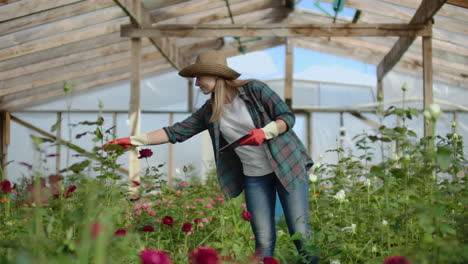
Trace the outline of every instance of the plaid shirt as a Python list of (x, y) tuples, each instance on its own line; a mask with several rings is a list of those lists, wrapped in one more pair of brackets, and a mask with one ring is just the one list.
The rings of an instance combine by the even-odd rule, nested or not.
[[(240, 98), (244, 100), (256, 128), (262, 128), (270, 122), (279, 119), (284, 120), (288, 127), (287, 131), (276, 137), (266, 141), (262, 144), (273, 169), (282, 184), (288, 192), (294, 189), (304, 178), (313, 163), (307, 152), (305, 147), (292, 129), (295, 122), (295, 115), (275, 92), (267, 85), (258, 81), (252, 81), (238, 88)], [(239, 195), (244, 190), (244, 178), (242, 164), (235, 151), (219, 154), (218, 150), (228, 143), (221, 134), (219, 122), (209, 123), (212, 112), (211, 100), (207, 100), (203, 106), (183, 121), (162, 129), (167, 133), (170, 143), (182, 142), (203, 131), (208, 129), (211, 139), (214, 151), (218, 180), (226, 199), (233, 198)]]

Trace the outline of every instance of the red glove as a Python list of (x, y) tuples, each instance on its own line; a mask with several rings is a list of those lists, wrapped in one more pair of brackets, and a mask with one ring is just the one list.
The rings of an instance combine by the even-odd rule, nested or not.
[(239, 146), (247, 145), (258, 146), (262, 144), (266, 139), (266, 136), (264, 131), (262, 130), (264, 129), (252, 129), (247, 133), (251, 135), (239, 143)]
[(124, 150), (128, 148), (132, 147), (131, 140), (130, 136), (125, 138), (121, 138), (113, 140), (110, 141), (103, 145), (103, 149), (106, 151), (106, 146), (114, 145), (118, 145), (122, 146)]

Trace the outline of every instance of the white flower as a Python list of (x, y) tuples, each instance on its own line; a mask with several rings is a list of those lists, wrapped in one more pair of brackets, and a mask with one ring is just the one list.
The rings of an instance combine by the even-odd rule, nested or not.
[(176, 174), (180, 174), (179, 175), (181, 174), (181, 170), (178, 168), (175, 169)]
[(372, 251), (373, 252), (377, 252), (378, 250), (376, 246), (372, 246), (371, 252)]
[(339, 192), (334, 195), (334, 198), (338, 200), (339, 202), (343, 202), (344, 201), (346, 197), (345, 192), (344, 190), (340, 190)]
[(318, 177), (316, 177), (318, 176), (312, 173), (308, 175), (310, 176), (309, 177), (310, 181), (314, 183), (317, 182)]
[(351, 226), (342, 228), (341, 230), (344, 231), (348, 230), (352, 232), (352, 233), (356, 233), (356, 224), (352, 223)]
[(341, 264), (340, 260), (332, 260), (331, 259), (330, 264)]
[(283, 230), (279, 230), (278, 232), (278, 236), (281, 236), (285, 234)]
[(440, 105), (436, 104), (430, 104), (427, 109), (428, 110), (424, 111), (424, 114), (427, 118), (435, 120), (436, 119), (440, 118), (442, 115), (442, 114), (441, 110)]
[(319, 158), (323, 158), (324, 157), (322, 153), (321, 155), (320, 153)]
[(386, 226), (388, 225), (388, 222), (384, 219), (382, 222), (383, 225)]
[(364, 182), (364, 185), (370, 187), (371, 186), (371, 182), (370, 179), (366, 179)]

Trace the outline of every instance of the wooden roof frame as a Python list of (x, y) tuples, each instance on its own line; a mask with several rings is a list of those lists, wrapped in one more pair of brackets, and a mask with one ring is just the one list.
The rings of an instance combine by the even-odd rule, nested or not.
[[(95, 87), (123, 80), (129, 76), (129, 71), (116, 67), (129, 64), (124, 62), (128, 56), (130, 49), (125, 39), (117, 39), (122, 24), (132, 20), (137, 27), (146, 28), (155, 25), (166, 27), (172, 23), (186, 23), (214, 27), (213, 23), (222, 22), (221, 27), (230, 27), (223, 23), (231, 23), (225, 4), (218, 2), (207, 5), (208, 0), (199, 1), (171, 0), (160, 2), (143, 1), (147, 5), (140, 8), (141, 19), (136, 19), (136, 14), (133, 10), (134, 0), (61, 0), (50, 3), (44, 0), (44, 5), (38, 5), (29, 0), (15, 1), (9, 0), (10, 4), (4, 6), (0, 5), (0, 14), (8, 14), (7, 20), (0, 23), (0, 39), (8, 35), (18, 37), (20, 32), (28, 42), (0, 49), (0, 109), (14, 110), (37, 103), (50, 101), (61, 96), (61, 84), (64, 80), (86, 78), (77, 91), (86, 91)], [(442, 8), (434, 13), (439, 20), (444, 19), (442, 24), (434, 23), (433, 28), (433, 47), (434, 79), (453, 85), (466, 86), (466, 71), (468, 56), (468, 49), (459, 44), (464, 38), (457, 36), (446, 42), (441, 39), (452, 31), (466, 36), (465, 24), (468, 20), (463, 14), (462, 7), (452, 5), (458, 1), (436, 1)], [(149, 74), (166, 72), (173, 68), (177, 69), (186, 65), (198, 54), (204, 50), (221, 48), (233, 55), (238, 54), (236, 50), (236, 42), (225, 43), (219, 38), (205, 38), (207, 39), (186, 38), (182, 39), (168, 38), (143, 40), (143, 63), (154, 64), (153, 71), (143, 71)], [(235, 23), (262, 23), (271, 27), (271, 23), (315, 25), (306, 20), (310, 18), (328, 20), (315, 14), (305, 15), (293, 5), (294, 1), (253, 0), (229, 0)], [(292, 40), (294, 45), (376, 64), (380, 63), (377, 59), (388, 53), (388, 47), (383, 43), (376, 43), (373, 39), (334, 37), (331, 40), (323, 37), (318, 38), (296, 37)], [(412, 15), (410, 10), (420, 6), (412, 0), (372, 0), (372, 10), (368, 4), (370, 0), (347, 0), (346, 6), (364, 10), (361, 16), (362, 22), (374, 24), (371, 20), (380, 17), (387, 17), (389, 23), (407, 24)], [(414, 44), (398, 61), (394, 68), (399, 71), (417, 73), (422, 67), (420, 55), (411, 51), (421, 52), (422, 48), (416, 48)], [(80, 29), (73, 24), (64, 24), (67, 17), (80, 21), (76, 16), (99, 10), (103, 11), (98, 24)], [(95, 72), (95, 75), (78, 75), (87, 71), (77, 70), (77, 74), (64, 74), (50, 79), (46, 69), (52, 67), (67, 69), (73, 71), (79, 67), (69, 64), (67, 60), (75, 64), (94, 61), (88, 72)], [(55, 25), (59, 20), (69, 32), (44, 38), (46, 31), (40, 31), (27, 35), (25, 31), (50, 24)], [(285, 38), (265, 39), (251, 46), (256, 50), (285, 44)], [(304, 19), (289, 23), (291, 16), (298, 14)], [(360, 48), (366, 56), (348, 52)], [(46, 54), (49, 50), (64, 55), (55, 57)], [(342, 24), (329, 24), (333, 27), (345, 29)], [(253, 13), (262, 18), (255, 20)], [(20, 12), (10, 12), (21, 7)], [(93, 78), (100, 79), (95, 81), (85, 81)], [(50, 38), (50, 42), (44, 46), (45, 41)], [(321, 0), (328, 3), (334, 0)], [(47, 31), (53, 29), (47, 25)], [(379, 12), (393, 13), (386, 15)], [(115, 76), (109, 78), (102, 76)], [(270, 19), (271, 14), (276, 14)]]

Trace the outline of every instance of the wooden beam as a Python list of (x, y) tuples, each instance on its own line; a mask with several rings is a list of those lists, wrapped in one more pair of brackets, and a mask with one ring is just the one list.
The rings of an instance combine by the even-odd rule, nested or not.
[(44, 50), (32, 53), (24, 56), (14, 58), (8, 60), (0, 61), (0, 70), (5, 71), (28, 66), (32, 64), (35, 64), (48, 61), (59, 58), (68, 58), (65, 56), (72, 56), (73, 54), (82, 52), (90, 50), (101, 47), (105, 47), (122, 41), (122, 39), (119, 32), (103, 35), (93, 38), (70, 43), (65, 45), (54, 48), (54, 52), (50, 52), (50, 50)]
[[(414, 41), (415, 37), (401, 37), (395, 44), (389, 53), (387, 54), (379, 65), (377, 71), (379, 80), (383, 78), (395, 65), (400, 59), (411, 44)], [(423, 0), (423, 1), (413, 17), (410, 22), (410, 24), (421, 23), (427, 23), (442, 6), (446, 0)]]
[(468, 1), (464, 0), (447, 0), (447, 4), (449, 4), (464, 8), (468, 8)]
[(169, 24), (156, 25), (151, 27), (143, 27), (139, 28), (129, 24), (121, 26), (122, 37), (231, 37), (235, 36), (250, 37), (314, 37), (349, 36), (426, 36), (430, 34), (426, 25), (420, 24), (352, 24), (304, 24), (300, 25), (284, 24), (209, 24), (205, 25)]
[[(428, 106), (434, 102), (433, 97), (433, 80), (432, 76), (433, 72), (432, 63), (432, 48), (431, 37), (423, 37), (423, 92), (424, 110), (428, 110)], [(424, 118), (424, 136), (433, 136), (432, 125), (429, 121), (425, 115)]]
[(57, 112), (56, 125), (57, 123), (56, 134), (56, 139), (58, 144), (56, 146), (56, 173), (59, 174), (61, 166), (61, 153), (62, 133), (61, 134), (62, 127), (62, 112)]
[[(135, 136), (140, 134), (140, 122), (141, 118), (140, 105), (140, 96), (141, 92), (140, 83), (140, 73), (142, 50), (142, 42), (140, 38), (131, 38), (131, 84), (129, 113), (130, 115), (130, 136)], [(133, 149), (130, 153), (129, 158), (129, 180), (140, 182), (139, 171), (140, 173), (140, 162), (139, 162), (137, 149)], [(137, 21), (141, 21), (141, 4), (140, 0), (132, 0), (133, 13)], [(133, 194), (138, 195), (137, 188), (133, 187), (129, 187)]]
[[(437, 13), (438, 16), (444, 16), (463, 21), (468, 21), (468, 17), (466, 15), (465, 10), (464, 10), (453, 5), (448, 5), (446, 4), (442, 6), (442, 7)], [(408, 8), (416, 9), (418, 8), (421, 1), (421, 0), (417, 1), (411, 0), (378, 0), (373, 2), (378, 5), (382, 4), (379, 2), (385, 2), (393, 5), (397, 5)], [(347, 5), (349, 4), (351, 8), (353, 3), (357, 1), (362, 1), (360, 0), (353, 0), (349, 1), (349, 0), (345, 2)], [(329, 1), (327, 0), (321, 0), (324, 1)], [(461, 0), (461, 1), (465, 1), (466, 2), (465, 0)]]
[(357, 111), (351, 111), (350, 114), (357, 118), (366, 124), (375, 129), (379, 129), (379, 127), (382, 126), (378, 123), (374, 121), (367, 118)]
[(81, 40), (93, 38), (103, 35), (112, 33), (120, 30), (120, 24), (124, 23), (128, 23), (128, 17), (122, 18), (110, 21), (90, 27), (84, 28), (51, 36), (44, 39), (40, 39), (18, 45), (0, 50), (0, 61), (22, 56), (36, 52), (57, 47)]
[[(6, 165), (8, 153), (8, 147), (10, 143), (10, 116), (9, 112), (4, 111), (0, 111), (0, 166), (3, 171), (6, 180)], [(4, 180), (5, 179), (0, 179), (0, 180)]]
[(20, 17), (25, 16), (59, 7), (75, 3), (84, 0), (57, 0), (53, 1), (47, 0), (22, 0), (24, 1), (19, 1), (0, 7), (0, 23), (6, 21)]
[(294, 44), (293, 44), (291, 39), (287, 38), (286, 40), (285, 55), (285, 86), (284, 95), (285, 101), (288, 107), (292, 109), (292, 102), (293, 76), (294, 54)]
[(127, 16), (119, 7), (115, 6), (78, 16), (71, 17), (60, 21), (54, 22), (41, 26), (39, 31), (37, 27), (36, 27), (5, 35), (0, 36), (0, 49), (23, 44), (29, 42), (39, 39), (47, 38), (47, 37), (82, 28), (90, 27), (107, 21), (111, 21)]
[(85, 1), (80, 1), (69, 5), (56, 8), (38, 13), (36, 13), (33, 15), (16, 18), (12, 20), (7, 21), (0, 23), (0, 31), (3, 35), (18, 31), (24, 30), (30, 28), (64, 19), (75, 16), (78, 16), (90, 12), (104, 8), (110, 7), (116, 5), (112, 0), (89, 0)]
[[(24, 77), (21, 76), (3, 81), (1, 84), (0, 96), (8, 95), (21, 92), (56, 83), (62, 83), (63, 81), (70, 80), (88, 75), (91, 75), (99, 72), (103, 72), (128, 65), (131, 55), (129, 51), (123, 51), (103, 57), (99, 57), (65, 66), (50, 69)], [(152, 46), (145, 49), (145, 55), (152, 55), (144, 59), (145, 62), (154, 59), (158, 59), (161, 55), (157, 52), (153, 53), (149, 53), (148, 50), (153, 50)]]
[[(151, 36), (150, 40), (157, 49), (162, 55), (175, 69), (179, 69), (183, 68), (187, 64), (181, 59), (182, 57), (179, 51), (173, 44), (169, 39), (153, 38)], [(118, 4), (131, 19), (134, 25), (141, 27), (153, 23), (153, 19), (148, 10), (142, 6), (138, 7), (140, 16), (135, 13), (136, 8), (133, 7), (134, 3), (132, 1), (124, 0), (114, 0), (115, 3)]]
[[(57, 140), (56, 136), (39, 128), (27, 122), (12, 115), (11, 120), (19, 124), (40, 134), (53, 140)], [(85, 152), (81, 154), (85, 156), (88, 158), (93, 159), (99, 161), (99, 158), (94, 154), (90, 152), (85, 151)], [(80, 147), (68, 141), (62, 140), (61, 139), (61, 144), (67, 147), (72, 146), (70, 147), (80, 148)], [(122, 168), (118, 168), (117, 170), (122, 173), (127, 174), (128, 174), (128, 171)]]
[[(58, 84), (51, 87), (51, 89), (45, 92), (32, 94), (25, 96), (19, 96), (14, 99), (5, 101), (0, 104), (0, 109), (10, 109), (13, 111), (20, 110), (26, 107), (30, 107), (46, 103), (63, 98), (64, 94), (63, 89), (60, 84)], [(113, 71), (96, 74), (95, 76), (86, 78), (87, 80), (80, 81), (78, 78), (77, 85), (74, 89), (75, 94), (94, 89), (97, 87), (101, 87), (115, 82), (127, 80), (130, 78), (130, 73), (126, 67), (124, 67)], [(161, 74), (169, 71), (172, 65), (163, 63), (163, 61), (158, 61), (158, 63), (151, 62), (150, 65), (143, 65), (143, 74), (157, 73)]]

